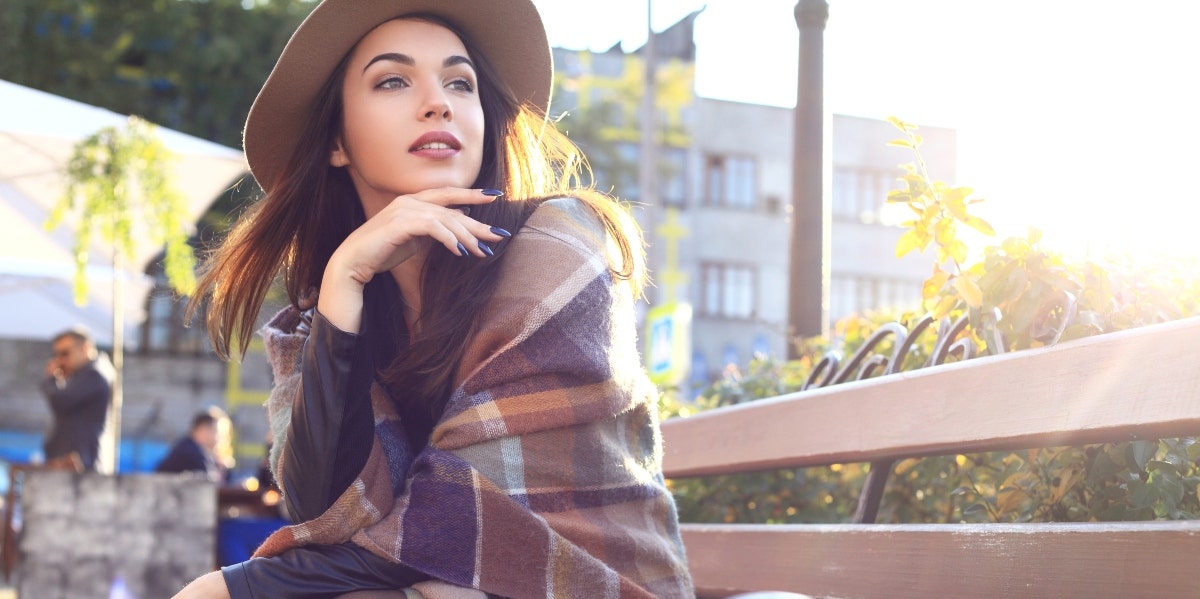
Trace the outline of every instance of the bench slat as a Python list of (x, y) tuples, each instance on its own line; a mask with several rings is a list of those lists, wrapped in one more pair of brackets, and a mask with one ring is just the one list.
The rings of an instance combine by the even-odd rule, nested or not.
[(662, 423), (665, 474), (668, 478), (866, 461), (886, 458), (1067, 445), (1146, 438), (1200, 435), (1200, 371), (1195, 357), (1200, 338), (1200, 317), (1066, 342), (1057, 346), (981, 358), (886, 377), (842, 384), (716, 410)]
[(757, 590), (790, 591), (820, 597), (858, 598), (1003, 597), (1095, 598), (1100, 597), (1200, 597), (1200, 521), (1134, 523), (926, 525), (682, 525), (682, 534), (699, 596), (716, 597)]

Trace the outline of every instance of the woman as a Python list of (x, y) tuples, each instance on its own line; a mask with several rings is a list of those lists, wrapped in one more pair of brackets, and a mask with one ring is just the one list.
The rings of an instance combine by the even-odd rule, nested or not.
[(281, 270), (292, 303), (263, 330), (276, 381), (268, 407), (276, 442), (270, 459), (295, 524), (272, 535), (250, 561), (201, 577), (179, 597), (328, 597), (356, 590), (418, 588), (436, 594), (448, 589), (510, 597), (682, 597), (692, 595), (672, 499), (663, 484), (653, 388), (640, 368), (632, 309), (643, 275), (640, 237), (627, 214), (599, 193), (568, 188), (580, 164), (574, 146), (544, 121), (552, 75), (549, 50), (539, 16), (529, 0), (325, 0), (295, 32), (251, 109), (245, 132), (246, 159), (266, 195), (210, 258), (192, 305), (211, 295), (207, 321), (216, 349), (227, 357), (235, 336), (244, 350), (265, 292)]

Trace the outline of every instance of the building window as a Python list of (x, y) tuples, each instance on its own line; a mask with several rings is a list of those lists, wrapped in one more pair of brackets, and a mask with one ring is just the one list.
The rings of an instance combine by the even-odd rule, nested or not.
[(892, 309), (901, 310), (916, 307), (920, 304), (922, 282), (917, 281), (860, 275), (835, 275), (830, 280), (830, 302), (829, 315), (831, 320), (835, 321), (853, 314), (861, 314), (869, 310)]
[(199, 354), (209, 351), (210, 345), (203, 322), (203, 306), (198, 312), (193, 326), (185, 327), (183, 321), (187, 298), (178, 296), (170, 287), (159, 263), (151, 267), (155, 283), (147, 298), (147, 316), (142, 326), (140, 351), (144, 353)]
[(742, 208), (754, 208), (756, 204), (757, 187), (756, 165), (754, 157), (744, 156), (710, 155), (705, 158), (705, 192), (704, 196), (706, 205)]
[(737, 319), (751, 319), (756, 316), (757, 300), (757, 272), (753, 266), (723, 263), (701, 263), (700, 283), (701, 287), (699, 313), (704, 316)]
[(888, 170), (845, 167), (835, 167), (833, 174), (833, 196), (832, 217), (836, 220), (848, 222), (859, 222), (873, 224), (880, 222), (880, 213), (886, 201), (888, 192), (892, 189), (899, 188), (898, 172)]

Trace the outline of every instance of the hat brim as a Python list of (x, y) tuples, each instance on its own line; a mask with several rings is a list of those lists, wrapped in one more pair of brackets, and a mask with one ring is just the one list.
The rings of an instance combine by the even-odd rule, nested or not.
[(549, 105), (553, 73), (551, 53), (540, 15), (530, 0), (325, 0), (311, 12), (293, 34), (251, 108), (243, 135), (243, 144), (248, 164), (256, 180), (269, 193), (297, 146), (306, 121), (310, 118), (320, 90), (344, 56), (369, 32), (386, 21), (407, 15), (426, 14), (441, 18), (457, 28), (478, 46), (519, 101), (545, 112)]

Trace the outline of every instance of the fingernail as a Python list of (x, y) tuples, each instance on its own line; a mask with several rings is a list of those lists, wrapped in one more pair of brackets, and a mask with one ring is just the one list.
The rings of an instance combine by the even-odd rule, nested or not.
[(457, 244), (457, 248), (459, 252), (459, 256), (464, 256), (468, 255), (468, 252), (466, 247), (460, 242), (458, 243)]
[(481, 190), (481, 193), (486, 196), (497, 197), (504, 195), (504, 191), (489, 188)]
[(481, 241), (478, 244), (479, 249), (483, 252), (489, 256), (494, 256), (494, 252), (492, 250), (488, 245)]
[(494, 226), (490, 228), (491, 232), (497, 235), (507, 238), (511, 237), (511, 233), (504, 229)]

